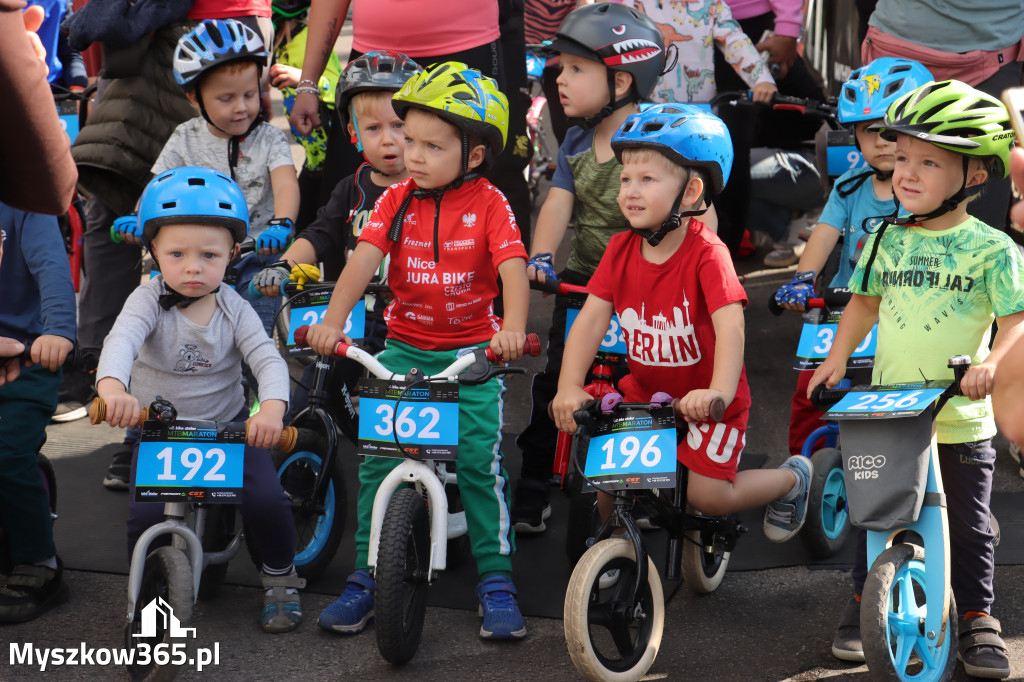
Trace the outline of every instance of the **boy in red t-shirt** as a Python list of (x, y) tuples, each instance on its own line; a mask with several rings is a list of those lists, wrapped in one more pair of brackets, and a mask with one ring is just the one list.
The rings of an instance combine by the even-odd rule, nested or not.
[[(510, 206), (498, 189), (479, 177), (488, 145), (495, 156), (504, 148), (508, 126), (507, 100), (492, 80), (458, 62), (445, 62), (411, 77), (393, 99), (394, 111), (405, 120), (405, 165), (411, 178), (388, 188), (375, 205), (374, 211), (340, 277), (322, 324), (311, 326), (307, 339), (316, 353), (329, 354), (341, 338), (345, 319), (386, 256), (390, 255), (388, 279), (394, 300), (384, 313), (388, 328), (385, 349), (377, 359), (391, 370), (401, 374), (416, 366), (428, 375), (446, 368), (463, 348), (487, 345), (506, 362), (522, 356), (529, 295), (525, 249)], [(480, 578), (477, 589), (483, 617), (480, 637), (497, 639), (524, 638), (526, 631), (511, 579), (512, 527), (509, 518), (509, 488), (500, 450), (503, 382), (496, 378), (479, 386), (459, 386), (458, 484), (467, 517), (469, 535)], [(400, 462), (395, 458), (367, 457), (360, 466), (360, 488), (357, 501), (356, 570), (349, 578), (345, 592), (320, 615), (319, 626), (335, 632), (359, 633), (373, 616), (375, 585), (367, 570), (372, 502), (382, 479)], [(503, 282), (504, 323), (494, 312), (492, 302), (498, 294), (498, 274)]]
[[(736, 472), (744, 444), (750, 399), (743, 362), (745, 292), (735, 274), (727, 247), (697, 219), (707, 186), (716, 194), (723, 188), (733, 161), (729, 134), (721, 119), (689, 105), (661, 104), (629, 117), (612, 138), (611, 146), (623, 164), (618, 203), (631, 229), (613, 236), (588, 286), (589, 297), (570, 330), (553, 410), (558, 428), (573, 434), (577, 427), (571, 413), (592, 398), (582, 388), (590, 365), (607, 330), (613, 312), (617, 314), (627, 344), (629, 373), (618, 384), (626, 402), (646, 402), (657, 391), (681, 397), (676, 410), (689, 426), (676, 454), (689, 471), (687, 501), (707, 515), (723, 515), (768, 504), (764, 523), (765, 535), (774, 542), (786, 541), (803, 527), (812, 471), (808, 458), (790, 456), (780, 469)], [(713, 400), (721, 399), (728, 408), (719, 423), (708, 421)], [(610, 511), (610, 496), (598, 495), (603, 517)]]

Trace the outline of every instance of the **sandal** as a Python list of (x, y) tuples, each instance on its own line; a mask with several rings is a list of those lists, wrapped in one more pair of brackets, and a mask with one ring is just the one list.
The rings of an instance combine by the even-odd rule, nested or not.
[(307, 581), (293, 572), (291, 575), (279, 576), (260, 574), (261, 581), (265, 591), (264, 604), (261, 614), (261, 627), (264, 631), (272, 633), (283, 633), (295, 629), (302, 620), (302, 611), (300, 599), (298, 592), (288, 593), (289, 588), (296, 590), (304, 588)]
[(963, 662), (965, 671), (970, 676), (983, 678), (1004, 679), (1010, 676), (1010, 666), (1006, 654), (1007, 648), (1000, 635), (1001, 629), (999, 620), (990, 616), (981, 616), (967, 619), (961, 619), (959, 623), (959, 634), (958, 657)]

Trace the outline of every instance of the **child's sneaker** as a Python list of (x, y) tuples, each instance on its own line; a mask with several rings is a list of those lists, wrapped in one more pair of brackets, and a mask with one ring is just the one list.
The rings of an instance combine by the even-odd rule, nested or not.
[(300, 624), (303, 615), (298, 590), (305, 587), (306, 580), (298, 576), (294, 568), (289, 575), (269, 575), (261, 571), (260, 576), (262, 585), (265, 591), (263, 608), (261, 614), (261, 627), (264, 631), (272, 633), (281, 633), (293, 630)]
[(324, 609), (318, 620), (318, 626), (329, 631), (347, 634), (355, 634), (361, 632), (374, 617), (374, 596), (375, 582), (365, 570), (357, 570), (348, 577), (346, 589), (338, 599)]
[(836, 630), (832, 645), (832, 652), (835, 657), (841, 660), (855, 662), (864, 662), (865, 659), (860, 629), (860, 608), (861, 604), (855, 597), (851, 596)]
[(788, 457), (780, 468), (791, 471), (797, 476), (798, 484), (796, 488), (785, 496), (768, 504), (764, 520), (764, 533), (771, 542), (781, 543), (793, 537), (802, 527), (806, 518), (811, 479), (813, 474), (813, 468), (809, 459), (800, 455)]
[(129, 490), (130, 485), (129, 480), (130, 476), (131, 462), (133, 454), (133, 444), (126, 443), (114, 453), (111, 462), (106, 472), (103, 482), (104, 487), (113, 490), (121, 490), (125, 491)]
[(11, 570), (6, 582), (0, 586), (0, 623), (19, 623), (31, 621), (53, 608), (68, 600), (70, 591), (63, 579), (63, 564), (58, 556), (56, 569), (34, 564), (16, 564)]
[(529, 534), (536, 534), (543, 533), (546, 529), (546, 520), (551, 514), (551, 507), (548, 496), (548, 483), (529, 479), (520, 479), (515, 486), (510, 513), (511, 519), (516, 533)]
[(520, 639), (526, 636), (526, 627), (516, 600), (516, 590), (511, 581), (497, 575), (480, 582), (477, 589), (480, 602), (479, 613), (483, 618), (479, 637), (486, 639)]

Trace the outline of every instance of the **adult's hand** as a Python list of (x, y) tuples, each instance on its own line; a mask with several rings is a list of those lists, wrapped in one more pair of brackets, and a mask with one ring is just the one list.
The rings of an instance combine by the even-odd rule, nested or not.
[(36, 55), (45, 65), (46, 59), (46, 51), (37, 33), (45, 18), (45, 11), (41, 6), (35, 5), (30, 5), (23, 13), (23, 19), (30, 42)]
[(777, 75), (778, 79), (784, 78), (795, 61), (797, 54), (797, 40), (793, 37), (777, 35), (773, 35), (768, 38), (756, 44), (755, 48), (760, 52), (769, 51), (768, 64), (778, 64), (779, 71)]
[(311, 93), (297, 93), (289, 117), (289, 123), (302, 135), (309, 135), (313, 129), (321, 125), (319, 114), (319, 99)]
[(20, 356), (25, 350), (24, 344), (14, 339), (5, 337), (0, 337), (0, 385), (13, 381), (19, 376), (21, 367), (21, 361)]

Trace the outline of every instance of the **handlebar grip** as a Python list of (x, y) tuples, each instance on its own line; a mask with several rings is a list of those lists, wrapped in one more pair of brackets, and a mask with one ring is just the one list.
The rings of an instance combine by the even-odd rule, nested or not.
[(848, 389), (829, 389), (823, 384), (819, 384), (813, 389), (811, 399), (812, 405), (819, 410), (826, 411), (841, 400), (848, 393)]
[(555, 294), (564, 293), (561, 289), (561, 281), (559, 280), (546, 279), (544, 282), (537, 280), (530, 280), (529, 286), (532, 289), (548, 293)]
[(775, 293), (771, 293), (769, 299), (768, 303), (769, 311), (775, 316), (781, 316), (785, 311), (777, 302), (775, 299)]
[(260, 300), (263, 296), (261, 292), (252, 279), (249, 280), (248, 287), (248, 293), (250, 297), (254, 300)]
[(581, 426), (585, 426), (593, 423), (593, 417), (600, 412), (600, 401), (595, 399), (587, 402), (573, 412), (573, 418), (577, 425)]
[[(724, 401), (720, 398), (715, 398), (710, 405), (709, 414), (710, 419), (715, 422), (719, 422), (724, 418), (726, 407)], [(677, 424), (682, 423), (682, 418), (679, 414), (678, 409), (679, 399), (672, 399), (672, 408), (677, 420)]]
[(539, 337), (536, 333), (531, 333), (527, 335), (523, 354), (535, 357), (541, 355), (542, 349)]
[(116, 244), (121, 244), (123, 241), (123, 237), (121, 233), (115, 229), (115, 225), (113, 223), (110, 228), (110, 237), (112, 242)]
[(308, 333), (309, 329), (309, 325), (302, 325), (297, 328), (294, 331), (293, 337), (297, 345), (306, 346), (306, 337)]
[[(97, 425), (105, 421), (106, 404), (102, 398), (97, 397), (91, 402), (88, 412), (91, 425)], [(148, 417), (149, 409), (146, 407), (141, 407), (136, 423), (132, 426), (142, 426)]]

